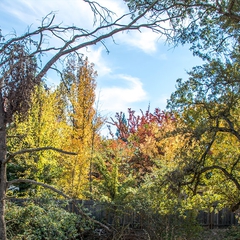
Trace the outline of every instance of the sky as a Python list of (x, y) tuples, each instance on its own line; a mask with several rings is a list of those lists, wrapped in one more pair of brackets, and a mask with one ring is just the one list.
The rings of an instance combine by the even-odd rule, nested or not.
[[(171, 93), (175, 91), (176, 81), (179, 78), (187, 79), (187, 72), (193, 67), (201, 64), (201, 60), (197, 57), (193, 57), (192, 53), (188, 50), (189, 46), (179, 46), (175, 48), (166, 44), (165, 39), (150, 30), (143, 29), (141, 32), (135, 31), (124, 33), (119, 33), (112, 38), (105, 41), (108, 52), (102, 44), (98, 44), (81, 50), (95, 66), (95, 70), (98, 72), (96, 93), (98, 101), (98, 108), (101, 113), (106, 116), (114, 116), (115, 113), (120, 111), (127, 112), (127, 108), (131, 108), (137, 112), (147, 110), (149, 104), (152, 111), (156, 108), (166, 109), (166, 102), (170, 97)], [(93, 25), (93, 16), (89, 5), (80, 0), (0, 0), (0, 27), (3, 36), (15, 31), (17, 35), (23, 34), (31, 24), (31, 29), (36, 29), (39, 25), (42, 18), (52, 11), (56, 13), (55, 21), (64, 25), (76, 25), (84, 28), (88, 28)], [(96, 0), (102, 5), (115, 12), (116, 16), (120, 16), (128, 11), (127, 6), (123, 0)], [(57, 84), (59, 77), (51, 74), (47, 76), (49, 85), (53, 86)]]

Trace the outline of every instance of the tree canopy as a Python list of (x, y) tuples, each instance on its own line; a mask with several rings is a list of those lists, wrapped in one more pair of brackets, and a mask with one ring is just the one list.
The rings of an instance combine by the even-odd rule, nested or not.
[(169, 41), (175, 44), (179, 43), (184, 44), (189, 43), (194, 54), (195, 54), (204, 58), (208, 58), (217, 54), (222, 53), (229, 54), (235, 51), (239, 52), (239, 40), (240, 4), (239, 0), (216, 1), (208, 0), (203, 1), (199, 0), (190, 0), (186, 1), (176, 0), (152, 1), (125, 0), (131, 10), (135, 13), (136, 9), (140, 14), (147, 9), (151, 4), (152, 6), (147, 17), (148, 20), (157, 19), (161, 19), (161, 23), (160, 27), (163, 35), (166, 36)]

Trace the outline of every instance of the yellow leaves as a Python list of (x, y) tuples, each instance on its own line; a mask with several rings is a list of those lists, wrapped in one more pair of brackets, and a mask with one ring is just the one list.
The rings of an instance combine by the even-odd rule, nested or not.
[(91, 161), (94, 149), (95, 140), (98, 128), (101, 126), (101, 122), (96, 117), (96, 110), (94, 109), (96, 81), (95, 82), (96, 73), (93, 69), (93, 65), (89, 63), (87, 58), (80, 67), (77, 72), (68, 72), (69, 77), (71, 74), (71, 82), (69, 82), (69, 92), (67, 96), (69, 101), (68, 113), (70, 121), (69, 130), (64, 144), (67, 149), (73, 152), (77, 152), (79, 154), (74, 157), (68, 157), (67, 161), (63, 163), (65, 169), (62, 183), (65, 190), (73, 197), (83, 197), (83, 192), (86, 191), (89, 183), (89, 176)]
[(156, 155), (157, 153), (158, 155), (158, 150), (156, 145), (156, 141), (154, 137), (152, 136), (146, 136), (145, 138), (145, 142), (140, 144), (140, 148), (142, 153), (148, 156), (152, 157)]
[[(47, 90), (41, 85), (36, 88), (35, 94), (32, 95), (31, 107), (28, 113), (28, 118), (23, 121), (18, 121), (19, 116), (15, 115), (15, 125), (9, 128), (9, 135), (18, 135), (19, 137), (10, 138), (8, 142), (10, 150), (14, 152), (23, 149), (41, 147), (54, 147), (60, 149), (62, 148), (66, 138), (66, 129), (68, 129), (66, 122), (59, 120), (64, 118), (60, 114), (58, 103), (56, 96), (56, 92), (49, 89)], [(16, 156), (13, 160), (16, 167), (20, 169), (17, 173), (11, 173), (17, 175), (14, 177), (29, 178), (51, 184), (55, 184), (61, 173), (61, 165), (62, 155), (55, 151), (43, 151), (41, 152), (34, 152)]]

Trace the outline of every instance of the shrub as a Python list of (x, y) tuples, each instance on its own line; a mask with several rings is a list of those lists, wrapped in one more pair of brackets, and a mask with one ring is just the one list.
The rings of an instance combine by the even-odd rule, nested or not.
[(73, 213), (67, 211), (61, 206), (53, 201), (39, 205), (32, 202), (26, 202), (22, 207), (16, 204), (11, 202), (7, 202), (6, 211), (7, 235), (9, 240), (31, 240), (66, 240), (75, 239), (82, 233), (89, 228), (89, 223), (84, 221), (81, 217)]

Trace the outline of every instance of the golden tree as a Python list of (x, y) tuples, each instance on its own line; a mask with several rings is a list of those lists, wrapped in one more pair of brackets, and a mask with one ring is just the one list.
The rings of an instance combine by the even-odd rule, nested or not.
[(78, 66), (73, 59), (69, 59), (67, 68), (64, 73), (64, 83), (68, 91), (68, 100), (69, 104), (68, 109), (69, 123), (71, 127), (71, 130), (65, 147), (71, 151), (79, 153), (73, 157), (69, 157), (65, 159), (65, 177), (62, 181), (63, 186), (68, 193), (73, 197), (83, 197), (83, 191), (88, 189), (92, 150), (93, 152), (94, 139), (101, 124), (94, 108), (96, 83), (95, 79), (97, 75), (93, 68), (93, 64), (89, 64), (88, 59), (84, 60), (81, 66)]

